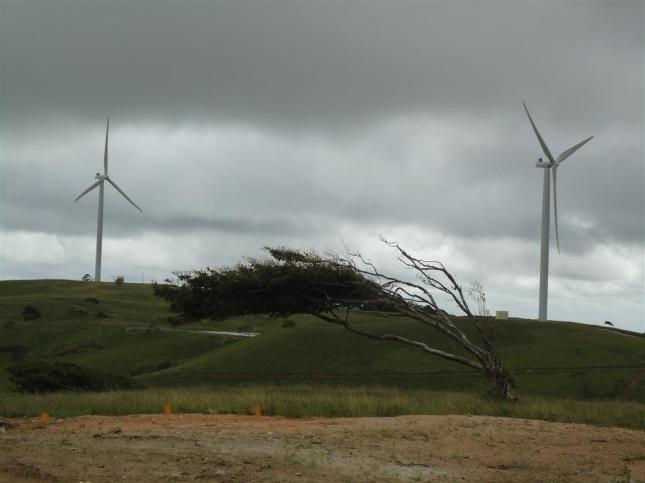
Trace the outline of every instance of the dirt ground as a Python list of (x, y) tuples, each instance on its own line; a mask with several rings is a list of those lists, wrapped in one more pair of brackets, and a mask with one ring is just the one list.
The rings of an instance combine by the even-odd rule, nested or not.
[(174, 414), (170, 415), (139, 415), (120, 417), (89, 416), (53, 421), (44, 426), (39, 419), (0, 421), (0, 481), (146, 482), (185, 481), (254, 482), (274, 481), (323, 482), (386, 481), (537, 481), (612, 482), (645, 481), (645, 432), (632, 430), (503, 418), (472, 416), (412, 416), (385, 418), (321, 419), (293, 419), (253, 416)]

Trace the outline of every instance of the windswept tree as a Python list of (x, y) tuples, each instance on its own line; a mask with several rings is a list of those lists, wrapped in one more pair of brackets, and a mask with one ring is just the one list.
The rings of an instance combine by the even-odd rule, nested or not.
[[(375, 265), (358, 253), (349, 252), (342, 256), (335, 255), (321, 256), (315, 253), (283, 248), (267, 248), (271, 258), (264, 260), (250, 259), (235, 266), (176, 273), (176, 280), (154, 285), (155, 294), (169, 300), (171, 310), (193, 320), (206, 318), (218, 320), (234, 316), (254, 314), (269, 314), (283, 317), (295, 314), (310, 314), (328, 323), (338, 325), (353, 333), (377, 341), (391, 341), (411, 346), (428, 354), (480, 371), (491, 384), (496, 395), (503, 400), (514, 400), (513, 380), (510, 374), (502, 365), (494, 349), (491, 331), (483, 326), (470, 309), (461, 288), (453, 276), (440, 262), (424, 260), (414, 257), (397, 244), (383, 240), (397, 252), (398, 260), (415, 273), (416, 281), (408, 281), (383, 274)], [(465, 350), (460, 353), (441, 350), (429, 343), (394, 333), (377, 333), (351, 324), (351, 309), (361, 306), (380, 306), (401, 314), (425, 326), (433, 328)], [(438, 305), (435, 297), (439, 294), (447, 295), (465, 316), (466, 320), (475, 330), (477, 341), (471, 340)]]

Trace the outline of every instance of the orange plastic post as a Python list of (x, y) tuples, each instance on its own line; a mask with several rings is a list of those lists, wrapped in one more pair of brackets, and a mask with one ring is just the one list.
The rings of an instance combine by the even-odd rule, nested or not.
[(262, 415), (262, 410), (261, 405), (257, 404), (255, 408), (255, 417), (259, 419)]
[(171, 414), (172, 413), (172, 409), (170, 404), (166, 403), (164, 406), (164, 414), (167, 415)]
[(49, 423), (49, 414), (45, 412), (41, 413), (41, 419), (42, 423), (47, 424)]

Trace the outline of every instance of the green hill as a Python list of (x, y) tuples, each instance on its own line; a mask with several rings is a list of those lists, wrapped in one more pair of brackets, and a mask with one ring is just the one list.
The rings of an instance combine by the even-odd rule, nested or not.
[[(284, 320), (267, 317), (245, 317), (219, 322), (208, 322), (172, 327), (167, 320), (170, 315), (165, 302), (153, 296), (151, 285), (135, 284), (90, 283), (56, 280), (0, 281), (0, 392), (13, 390), (6, 368), (15, 363), (44, 360), (67, 362), (135, 376), (144, 384), (159, 386), (206, 384), (216, 385), (254, 381), (284, 382), (313, 380), (327, 384), (375, 384), (458, 390), (482, 390), (487, 386), (478, 373), (397, 344), (371, 341), (307, 316), (290, 317), (295, 327), (285, 327)], [(503, 362), (516, 377), (519, 393), (584, 399), (615, 398), (645, 401), (645, 336), (638, 334), (589, 325), (561, 322), (542, 323), (524, 318), (505, 321), (490, 320), (495, 332), (495, 342)], [(401, 333), (420, 338), (451, 351), (453, 345), (429, 329), (409, 320), (380, 313), (354, 312), (353, 322), (371, 330), (388, 330), (394, 327)], [(245, 339), (202, 333), (206, 330), (259, 332), (257, 337)], [(24, 322), (22, 314), (27, 305), (36, 308), (43, 316)]]

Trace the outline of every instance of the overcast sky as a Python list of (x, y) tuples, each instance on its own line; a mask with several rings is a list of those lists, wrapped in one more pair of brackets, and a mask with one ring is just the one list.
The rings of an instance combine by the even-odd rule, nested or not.
[(126, 281), (163, 280), (174, 271), (236, 263), (246, 256), (259, 256), (265, 244), (342, 252), (344, 243), (370, 257), (382, 269), (404, 276), (391, 251), (378, 240), (379, 233), (422, 257), (442, 260), (465, 286), (475, 279), (484, 285), (491, 310), (509, 310), (511, 316), (537, 317), (538, 299), (542, 170), (534, 168), (542, 152), (521, 105), (524, 99), (554, 155), (591, 135), (596, 137), (562, 165), (557, 173), (561, 254), (557, 253), (552, 226), (549, 318), (602, 324), (606, 319), (625, 329), (645, 331), (644, 2), (335, 2), (108, 2), (0, 0), (0, 279), (49, 278), (80, 279), (85, 272), (93, 275), (98, 191), (73, 202), (102, 169), (106, 116), (111, 115), (109, 176), (145, 211), (141, 214), (106, 185), (103, 249), (103, 280), (124, 274)]

